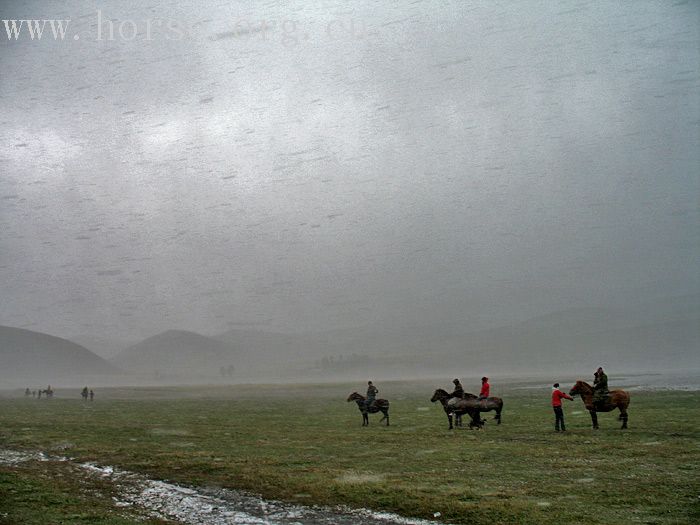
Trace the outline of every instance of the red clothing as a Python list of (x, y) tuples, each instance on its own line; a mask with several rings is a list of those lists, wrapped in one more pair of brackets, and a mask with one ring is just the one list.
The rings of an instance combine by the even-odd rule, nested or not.
[(488, 382), (484, 382), (482, 385), (480, 393), (480, 397), (483, 397), (488, 398), (489, 396), (490, 386)]
[(573, 400), (573, 398), (560, 390), (556, 389), (552, 393), (552, 407), (561, 407), (562, 405), (561, 399), (564, 398), (564, 399)]

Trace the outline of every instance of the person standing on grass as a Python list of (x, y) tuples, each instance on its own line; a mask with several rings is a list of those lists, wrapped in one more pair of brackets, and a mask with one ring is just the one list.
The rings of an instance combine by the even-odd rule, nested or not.
[(369, 409), (372, 404), (375, 400), (378, 393), (378, 389), (373, 385), (372, 381), (368, 381), (367, 395), (366, 404), (366, 408)]
[(565, 425), (561, 399), (573, 400), (573, 398), (559, 389), (559, 383), (554, 383), (552, 391), (552, 405), (555, 416), (555, 431), (565, 431)]
[(95, 394), (93, 390), (92, 389), (89, 391), (89, 395), (90, 401), (93, 401), (94, 399)]

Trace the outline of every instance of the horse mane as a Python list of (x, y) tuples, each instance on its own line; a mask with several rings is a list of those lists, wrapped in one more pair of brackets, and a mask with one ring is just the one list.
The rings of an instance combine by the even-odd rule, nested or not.
[(593, 389), (593, 387), (589, 384), (586, 382), (582, 380), (577, 380), (576, 383), (579, 383), (587, 387), (588, 388)]
[(435, 393), (438, 394), (448, 395), (449, 394), (446, 390), (439, 388), (435, 390)]

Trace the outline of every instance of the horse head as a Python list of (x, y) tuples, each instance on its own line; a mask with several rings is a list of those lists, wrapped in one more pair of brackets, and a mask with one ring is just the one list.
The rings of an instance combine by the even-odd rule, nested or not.
[(436, 389), (433, 395), (430, 400), (431, 402), (435, 402), (439, 400), (442, 400), (449, 397), (449, 395), (445, 390), (441, 389), (437, 388), (439, 389)]
[(592, 392), (592, 387), (582, 380), (578, 380), (572, 388), (569, 393), (570, 396), (580, 395)]
[(356, 392), (354, 392), (348, 396), (347, 401), (348, 402), (362, 400), (364, 400), (363, 396)]

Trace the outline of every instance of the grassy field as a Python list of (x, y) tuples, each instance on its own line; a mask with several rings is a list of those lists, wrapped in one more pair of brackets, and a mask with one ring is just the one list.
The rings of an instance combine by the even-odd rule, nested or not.
[[(438, 511), (442, 522), (483, 524), (612, 523), (700, 523), (700, 392), (632, 392), (629, 430), (620, 432), (616, 415), (601, 415), (601, 430), (593, 431), (580, 399), (565, 405), (568, 433), (554, 433), (548, 388), (521, 384), (494, 393), (504, 398), (503, 425), (497, 426), (490, 420), (483, 431), (449, 430), (442, 408), (428, 401), (433, 389), (428, 383), (382, 383), (381, 396), (391, 400), (391, 427), (379, 426), (377, 415), (370, 415), (370, 427), (362, 428), (358, 407), (344, 400), (359, 385), (247, 386), (213, 388), (101, 389), (95, 402), (82, 402), (76, 389), (75, 398), (47, 400), (0, 398), (0, 448), (43, 451), (116, 466), (182, 484), (243, 488), (267, 497), (304, 503), (336, 503), (393, 511), (403, 515), (430, 518)], [(109, 488), (87, 487), (68, 476), (50, 475), (51, 463), (0, 467), (0, 523), (130, 523), (128, 514), (116, 512), (110, 503)], [(61, 518), (40, 521), (47, 508)]]

